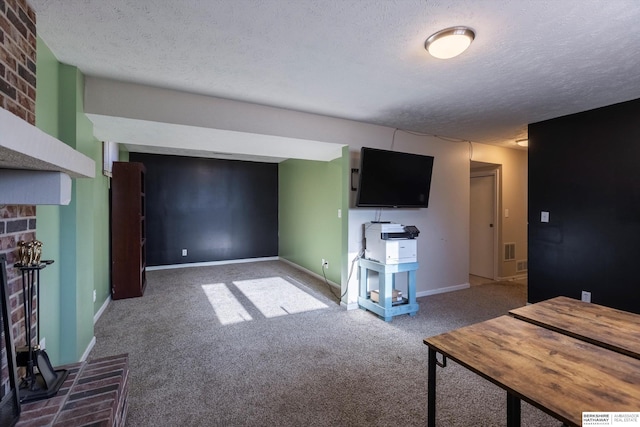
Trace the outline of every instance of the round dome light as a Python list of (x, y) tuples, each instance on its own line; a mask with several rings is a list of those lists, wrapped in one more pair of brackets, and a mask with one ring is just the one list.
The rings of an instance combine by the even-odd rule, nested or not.
[(474, 31), (467, 27), (461, 26), (456, 26), (442, 30), (430, 36), (425, 42), (425, 49), (433, 56), (440, 59), (448, 59), (459, 55), (468, 48), (475, 37)]

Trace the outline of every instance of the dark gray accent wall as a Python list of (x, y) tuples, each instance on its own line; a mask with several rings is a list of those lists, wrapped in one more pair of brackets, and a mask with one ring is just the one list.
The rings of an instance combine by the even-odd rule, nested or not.
[[(146, 206), (147, 266), (278, 256), (278, 165), (274, 163), (249, 162), (135, 153), (130, 153), (130, 161), (141, 162), (146, 166)], [(187, 249), (187, 257), (182, 256), (182, 249)]]
[[(627, 102), (529, 125), (529, 219), (528, 300), (533, 303), (561, 295), (580, 299), (582, 289), (592, 293), (592, 302), (640, 313), (640, 278), (637, 267), (640, 263), (640, 99)], [(549, 223), (541, 223), (541, 211), (549, 211)]]

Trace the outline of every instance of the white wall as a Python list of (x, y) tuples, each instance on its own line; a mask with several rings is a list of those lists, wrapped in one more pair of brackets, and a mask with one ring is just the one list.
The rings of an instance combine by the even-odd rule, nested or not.
[[(418, 242), (418, 258), (419, 266), (416, 285), (418, 297), (468, 287), (469, 249), (469, 194), (470, 180), (468, 144), (444, 141), (435, 137), (419, 136), (397, 131), (393, 150), (434, 156), (434, 164), (428, 209), (382, 209), (380, 220), (417, 226), (420, 231)], [(349, 212), (349, 262), (362, 250), (362, 224), (376, 220), (380, 210), (374, 209), (353, 207), (354, 192), (352, 192), (352, 207)], [(390, 150), (393, 130), (389, 130), (367, 140), (365, 146)], [(354, 272), (349, 283), (348, 301), (351, 307), (357, 302), (358, 288), (357, 274)], [(363, 144), (350, 144), (353, 169), (359, 167), (359, 151)]]
[[(498, 219), (500, 232), (498, 238), (499, 242), (498, 253), (498, 280), (520, 276), (524, 274), (516, 271), (516, 262), (520, 260), (527, 260), (527, 211), (528, 189), (528, 151), (519, 149), (513, 149), (474, 143), (472, 153), (472, 160), (482, 162), (495, 164), (501, 166), (500, 173), (501, 198), (499, 202), (499, 212)], [(503, 243), (516, 242), (516, 261), (510, 261), (503, 261)], [(505, 209), (509, 209), (509, 217), (505, 216)]]

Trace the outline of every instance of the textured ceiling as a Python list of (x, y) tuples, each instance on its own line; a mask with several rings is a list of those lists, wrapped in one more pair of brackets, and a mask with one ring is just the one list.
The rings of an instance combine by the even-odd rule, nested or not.
[[(29, 0), (37, 14), (37, 32), (61, 62), (77, 66), (85, 74), (355, 120), (424, 133), (479, 142), (513, 146), (514, 140), (526, 137), (527, 124), (640, 97), (640, 1), (634, 0), (485, 0), (118, 0), (98, 1), (76, 0)], [(459, 57), (445, 61), (430, 57), (423, 48), (424, 40), (437, 30), (456, 25), (468, 25), (477, 32), (471, 48)]]

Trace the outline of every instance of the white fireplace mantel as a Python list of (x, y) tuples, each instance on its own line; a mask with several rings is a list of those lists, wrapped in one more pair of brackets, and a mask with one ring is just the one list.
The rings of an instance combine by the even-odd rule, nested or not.
[[(0, 204), (68, 204), (71, 191), (71, 182), (70, 178), (95, 178), (95, 161), (71, 147), (4, 109), (0, 107)], [(14, 174), (13, 170), (21, 170)], [(33, 191), (35, 187), (40, 191)]]

